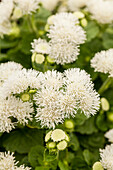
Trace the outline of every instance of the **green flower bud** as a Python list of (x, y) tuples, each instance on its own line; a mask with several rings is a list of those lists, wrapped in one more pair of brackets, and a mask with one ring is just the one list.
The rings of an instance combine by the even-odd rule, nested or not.
[(54, 59), (50, 58), (50, 56), (47, 56), (47, 61), (51, 64), (53, 64), (55, 62)]
[(80, 21), (82, 26), (85, 27), (86, 27), (88, 23), (86, 19), (84, 18)]
[(94, 170), (104, 170), (101, 163), (100, 162), (96, 162), (95, 164), (94, 162), (93, 169)]
[(112, 122), (113, 122), (113, 112), (109, 112), (107, 115), (108, 120)]
[(81, 11), (77, 11), (72, 14), (74, 15), (79, 19), (81, 19), (85, 17), (84, 13), (80, 12)]
[(21, 100), (25, 102), (26, 102), (30, 100), (30, 95), (27, 93), (25, 93), (21, 95)]
[(15, 19), (13, 20), (21, 18), (23, 14), (22, 13), (21, 9), (17, 7), (14, 9), (14, 10), (13, 14), (12, 19)]
[(56, 144), (55, 142), (49, 142), (47, 145), (48, 148), (51, 149), (55, 148)]
[(105, 98), (101, 98), (101, 106), (103, 111), (108, 111), (110, 107), (108, 100)]
[(64, 140), (62, 141), (60, 141), (57, 145), (57, 149), (60, 150), (65, 150), (67, 146), (67, 142)]
[(46, 134), (45, 138), (45, 142), (48, 142), (50, 140), (52, 131), (50, 131)]
[(73, 129), (74, 128), (74, 124), (72, 120), (66, 120), (65, 123), (65, 127), (68, 129)]
[(65, 139), (66, 135), (64, 131), (60, 129), (55, 129), (52, 133), (51, 135), (51, 139), (55, 142), (61, 141), (61, 140)]
[(38, 64), (42, 64), (43, 63), (45, 59), (44, 55), (35, 53), (32, 55), (32, 62), (36, 62)]

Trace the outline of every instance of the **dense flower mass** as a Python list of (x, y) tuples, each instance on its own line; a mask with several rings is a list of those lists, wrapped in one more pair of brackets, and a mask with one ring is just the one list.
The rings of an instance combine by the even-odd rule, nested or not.
[(58, 3), (60, 0), (42, 0), (43, 7), (48, 10), (51, 11), (53, 11), (56, 7)]
[(108, 145), (104, 148), (106, 149), (100, 149), (100, 153), (101, 161), (100, 161), (102, 164), (103, 168), (104, 168), (108, 170), (113, 170), (113, 144), (109, 145)]
[(3, 36), (5, 34), (9, 33), (9, 32), (11, 28), (11, 24), (9, 19), (10, 19), (13, 8), (13, 0), (2, 0), (4, 1), (0, 2), (0, 36)]
[(96, 53), (92, 60), (91, 61), (91, 67), (92, 67), (96, 70), (94, 71), (105, 73), (109, 73), (112, 77), (113, 67), (113, 49), (110, 49), (106, 51), (103, 51)]
[(90, 77), (85, 71), (81, 71), (78, 69), (72, 69), (66, 71), (62, 74), (55, 71), (48, 71), (44, 74), (40, 76), (42, 78), (40, 88), (37, 92), (36, 95), (35, 100), (38, 107), (37, 109), (37, 113), (36, 117), (37, 121), (41, 121), (41, 123), (42, 127), (46, 126), (49, 128), (55, 128), (55, 124), (62, 123), (64, 120), (64, 118), (72, 116), (74, 117), (77, 112), (80, 108), (82, 112), (87, 116), (93, 115), (96, 114), (96, 113), (99, 108), (99, 96), (97, 92), (93, 90), (93, 84), (91, 81)]
[(13, 157), (14, 153), (11, 154), (10, 152), (6, 153), (0, 152), (0, 170), (29, 170), (32, 168), (26, 167), (23, 165), (22, 165), (19, 167), (17, 167), (18, 162), (16, 162), (14, 155)]
[(68, 0), (68, 6), (71, 11), (75, 11), (80, 10), (78, 9), (85, 7), (83, 6), (87, 6), (86, 5), (87, 0), (78, 0), (80, 1), (76, 0)]
[(4, 63), (0, 64), (0, 85), (2, 83), (10, 77), (8, 76), (12, 76), (10, 75), (14, 73), (17, 71), (22, 69), (22, 65), (14, 62), (6, 62), (8, 63)]
[(104, 24), (108, 24), (112, 22), (113, 20), (113, 1), (111, 0), (90, 0), (89, 2), (88, 0), (87, 6), (89, 11), (92, 15), (92, 17), (100, 23)]
[(31, 14), (31, 13), (36, 11), (39, 7), (40, 0), (31, 0), (33, 1), (29, 0), (14, 0), (14, 2), (15, 2), (17, 7), (19, 7), (23, 14)]
[(35, 40), (31, 43), (33, 49), (31, 50), (34, 54), (36, 52), (37, 53), (48, 54), (50, 50), (50, 47), (47, 41), (39, 38), (37, 41), (37, 39), (33, 39)]
[[(9, 99), (2, 98), (1, 96), (0, 101), (0, 132), (4, 132), (6, 131), (8, 132), (12, 130), (18, 122), (24, 125), (29, 122), (28, 121), (28, 120), (32, 120), (31, 112), (32, 114), (34, 110), (33, 111), (33, 106), (32, 104), (28, 102), (24, 102), (18, 98), (14, 97), (15, 96), (11, 96), (9, 97), (7, 98)], [(12, 122), (11, 119), (12, 117), (16, 119), (17, 120), (16, 122)]]
[[(68, 112), (67, 116), (71, 115), (76, 114), (76, 108), (77, 110), (79, 109), (87, 116), (94, 115), (99, 108), (99, 104), (100, 104), (99, 100), (100, 100), (98, 93), (94, 90), (93, 89), (94, 86), (92, 82), (91, 81), (90, 75), (88, 75), (84, 70), (76, 69), (78, 68), (74, 69), (66, 70), (64, 74), (65, 76), (66, 96), (67, 95), (66, 97), (68, 100), (65, 99), (66, 103), (63, 104), (62, 107), (66, 107), (65, 106), (71, 111), (69, 112)], [(69, 102), (69, 99), (71, 99), (70, 102)], [(70, 104), (68, 105), (67, 101)], [(75, 104), (75, 107), (73, 107), (74, 106)], [(72, 105), (72, 108), (71, 107)]]
[(110, 129), (109, 131), (105, 133), (105, 137), (108, 138), (109, 142), (112, 142), (113, 144), (113, 129)]
[(52, 17), (48, 19), (48, 24), (50, 24), (50, 27), (47, 35), (50, 40), (48, 44), (45, 40), (40, 39), (36, 40), (35, 39), (33, 44), (32, 42), (32, 46), (33, 50), (30, 50), (33, 52), (49, 54), (49, 56), (58, 64), (60, 64), (65, 65), (63, 64), (74, 62), (79, 54), (79, 45), (84, 43), (84, 42), (86, 39), (85, 31), (83, 30), (81, 26), (78, 25), (79, 22), (77, 18), (71, 13), (62, 13), (54, 15)]
[(30, 69), (31, 70), (21, 69), (23, 70), (19, 70), (11, 75), (5, 83), (4, 83), (2, 88), (4, 89), (4, 94), (6, 97), (12, 94), (16, 94), (14, 95), (18, 94), (23, 93), (27, 90), (39, 88), (39, 82), (37, 78), (38, 74), (38, 72), (34, 70)]

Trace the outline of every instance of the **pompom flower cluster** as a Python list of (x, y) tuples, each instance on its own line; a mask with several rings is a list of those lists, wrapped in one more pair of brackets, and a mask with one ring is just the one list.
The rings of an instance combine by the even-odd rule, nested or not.
[(113, 1), (111, 0), (89, 0), (87, 3), (87, 7), (89, 12), (92, 14), (92, 18), (98, 21), (98, 23), (104, 24), (108, 24), (113, 22)]
[(33, 1), (29, 0), (2, 0), (2, 2), (0, 2), (0, 35), (2, 38), (4, 34), (9, 34), (11, 30), (12, 26), (12, 20), (18, 19), (19, 18), (23, 16), (23, 15), (32, 14), (32, 12), (37, 12), (35, 11), (39, 8), (39, 4), (41, 0), (31, 0)]
[[(54, 61), (58, 64), (65, 65), (63, 64), (74, 62), (79, 54), (79, 45), (84, 43), (84, 42), (86, 39), (85, 31), (83, 30), (81, 26), (78, 25), (79, 22), (77, 18), (71, 13), (62, 13), (51, 16), (48, 20), (49, 28), (48, 33), (47, 35), (50, 40), (47, 46), (47, 42), (44, 40), (34, 40), (34, 43), (32, 43), (33, 52), (39, 53), (43, 53), (44, 55), (44, 50), (41, 52), (40, 48), (43, 49), (46, 49), (45, 54), (49, 54), (50, 58), (54, 59)], [(48, 49), (47, 47), (48, 45)]]
[[(36, 110), (35, 118), (37, 122), (39, 121), (42, 127), (53, 128), (60, 123), (63, 123), (65, 118), (70, 118), (70, 116), (74, 117), (79, 109), (87, 116), (94, 115), (99, 109), (100, 99), (98, 93), (94, 90), (94, 86), (89, 75), (83, 70), (77, 69), (79, 68), (67, 70), (63, 73), (60, 73), (54, 70), (45, 72), (46, 73), (40, 73), (34, 70), (28, 70), (18, 68), (20, 69), (9, 75), (6, 81), (1, 84), (0, 89), (0, 97), (1, 95), (0, 102), (0, 131), (2, 132), (6, 131), (9, 132), (13, 128), (19, 123), (25, 125), (29, 120), (31, 121), (34, 114), (34, 110)], [(16, 119), (16, 121), (12, 122), (12, 117)], [(4, 66), (8, 64), (9, 63), (5, 63)], [(36, 106), (34, 109), (34, 102)], [(13, 67), (13, 64), (15, 63), (11, 63)]]
[(96, 53), (94, 57), (92, 58), (91, 63), (91, 67), (94, 68), (95, 72), (109, 73), (111, 78), (112, 76), (113, 78), (113, 49), (110, 49), (106, 51), (103, 51)]
[(6, 153), (0, 152), (0, 170), (29, 170), (32, 168), (26, 167), (23, 165), (22, 164), (19, 168), (17, 165), (19, 163), (15, 161), (14, 153), (9, 153), (11, 152)]

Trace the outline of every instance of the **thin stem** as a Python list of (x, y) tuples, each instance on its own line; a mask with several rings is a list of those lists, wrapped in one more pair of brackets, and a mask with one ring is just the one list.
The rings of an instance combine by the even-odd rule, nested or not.
[(38, 31), (33, 21), (32, 20), (31, 16), (29, 14), (28, 16), (27, 19), (28, 17), (28, 22), (30, 30), (30, 31), (35, 33), (38, 39)]
[(98, 91), (99, 94), (101, 94), (106, 90), (108, 89), (110, 84), (111, 84), (112, 78), (108, 77), (104, 83), (102, 85)]

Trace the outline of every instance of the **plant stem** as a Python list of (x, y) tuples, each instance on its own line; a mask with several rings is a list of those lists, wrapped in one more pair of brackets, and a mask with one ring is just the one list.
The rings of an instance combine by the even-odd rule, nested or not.
[(28, 17), (27, 17), (30, 30), (30, 31), (35, 33), (38, 39), (38, 31), (33, 21), (32, 20), (31, 16), (29, 14)]
[(98, 91), (99, 94), (101, 94), (106, 90), (107, 90), (110, 84), (111, 84), (112, 78), (110, 77), (108, 77), (104, 83), (102, 85)]

